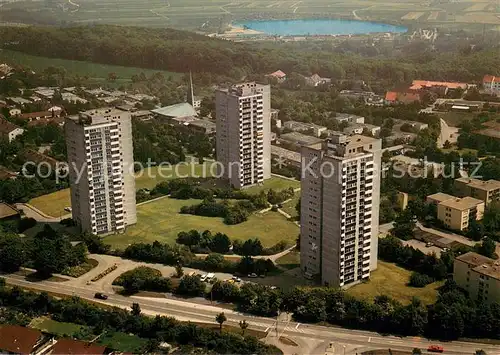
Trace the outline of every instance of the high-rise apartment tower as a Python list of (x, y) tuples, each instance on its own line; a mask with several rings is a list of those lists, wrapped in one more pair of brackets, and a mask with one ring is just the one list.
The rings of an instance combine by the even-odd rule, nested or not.
[(67, 117), (65, 124), (65, 128), (71, 192), (72, 214), (74, 221), (85, 231), (100, 235), (123, 232), (126, 226), (136, 223), (136, 207), (134, 169), (131, 117), (130, 112), (109, 108), (85, 111), (78, 115)]
[(380, 183), (381, 140), (359, 135), (348, 136), (337, 133), (321, 143), (302, 147), (301, 216), (301, 239), (300, 243), (301, 261), (301, 268), (306, 277), (317, 277), (321, 279), (322, 284), (334, 287), (343, 287), (369, 278), (371, 270), (376, 269), (377, 265)]
[(270, 86), (257, 84), (252, 82), (232, 86), (227, 89), (219, 89), (216, 93), (216, 111), (217, 121), (216, 132), (217, 138), (216, 142), (217, 158), (222, 170), (222, 177), (228, 179), (232, 186), (236, 188), (243, 188), (262, 183), (271, 176), (271, 152), (270, 145), (271, 127), (270, 112)]

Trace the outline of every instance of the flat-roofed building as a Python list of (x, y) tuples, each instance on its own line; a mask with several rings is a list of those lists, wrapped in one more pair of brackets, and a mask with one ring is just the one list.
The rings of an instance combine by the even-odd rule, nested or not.
[(301, 230), (300, 237), (301, 269), (306, 277), (318, 276), (323, 284), (333, 287), (342, 287), (369, 279), (371, 271), (377, 268), (380, 190), (380, 184), (381, 140), (361, 135), (348, 136), (341, 134), (337, 134), (320, 143), (302, 147), (301, 156), (303, 167), (301, 183)]
[(131, 112), (110, 108), (103, 109), (91, 110), (66, 118), (65, 126), (68, 162), (70, 167), (69, 180), (70, 180), (72, 212), (73, 218), (83, 231), (87, 231), (96, 234), (107, 234), (123, 232), (126, 226), (137, 223), (136, 212), (135, 185), (132, 135)]
[(500, 302), (500, 261), (491, 259), (473, 252), (469, 252), (456, 258), (454, 262), (453, 279), (458, 285), (466, 290), (471, 298), (480, 302), (492, 303), (496, 303)]
[(313, 123), (309, 123), (293, 121), (287, 121), (283, 123), (283, 127), (287, 129), (289, 129), (295, 132), (310, 132), (312, 136), (319, 137), (323, 134), (327, 132), (327, 128), (326, 127), (317, 125)]
[(271, 154), (272, 158), (276, 160), (280, 164), (285, 164), (290, 165), (301, 168), (301, 154), (297, 152), (286, 149), (275, 145), (271, 145)]
[(448, 228), (462, 231), (467, 229), (471, 220), (480, 220), (483, 218), (485, 205), (483, 201), (469, 196), (461, 198), (442, 193), (439, 193), (427, 196), (427, 202), (433, 203), (437, 205), (437, 218)]
[(487, 205), (493, 201), (497, 201), (500, 200), (500, 181), (494, 180), (493, 179), (485, 181), (483, 180), (472, 178), (464, 177), (462, 178), (455, 179), (454, 184), (459, 193), (465, 196), (470, 196), (481, 200)]

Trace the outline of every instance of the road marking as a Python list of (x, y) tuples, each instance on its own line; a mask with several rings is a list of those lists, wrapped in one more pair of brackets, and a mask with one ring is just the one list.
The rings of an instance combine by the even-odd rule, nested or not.
[(298, 329), (300, 325), (300, 323), (298, 323), (295, 328), (296, 329)]
[(369, 337), (368, 340), (368, 342), (371, 342), (371, 337)]
[(270, 327), (267, 327), (264, 332), (268, 333), (267, 332), (269, 331)]

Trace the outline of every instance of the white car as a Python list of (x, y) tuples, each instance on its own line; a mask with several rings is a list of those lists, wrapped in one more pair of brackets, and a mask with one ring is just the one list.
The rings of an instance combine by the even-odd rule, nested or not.
[(201, 276), (200, 280), (203, 282), (207, 279), (207, 274), (205, 274)]

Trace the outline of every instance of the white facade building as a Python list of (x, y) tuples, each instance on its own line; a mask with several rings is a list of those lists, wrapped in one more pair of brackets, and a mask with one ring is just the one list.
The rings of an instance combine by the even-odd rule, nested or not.
[(126, 226), (136, 223), (135, 178), (134, 178), (131, 116), (129, 112), (107, 108), (87, 111), (76, 116), (71, 116), (66, 119), (65, 125), (68, 160), (70, 167), (70, 175), (72, 212), (73, 218), (83, 231), (87, 231), (98, 235), (123, 232)]
[(216, 91), (216, 141), (217, 159), (220, 165), (222, 177), (228, 179), (231, 185), (237, 188), (243, 188), (262, 183), (271, 176), (271, 135), (270, 112), (270, 86), (251, 82), (232, 86), (228, 89), (220, 89)]
[(342, 287), (368, 279), (371, 271), (377, 268), (378, 231), (380, 182), (381, 140), (359, 135), (349, 136), (338, 134), (330, 137), (327, 141), (302, 147), (301, 216), (301, 240), (300, 244), (301, 260), (301, 269), (306, 277), (319, 277), (324, 285), (335, 287)]

